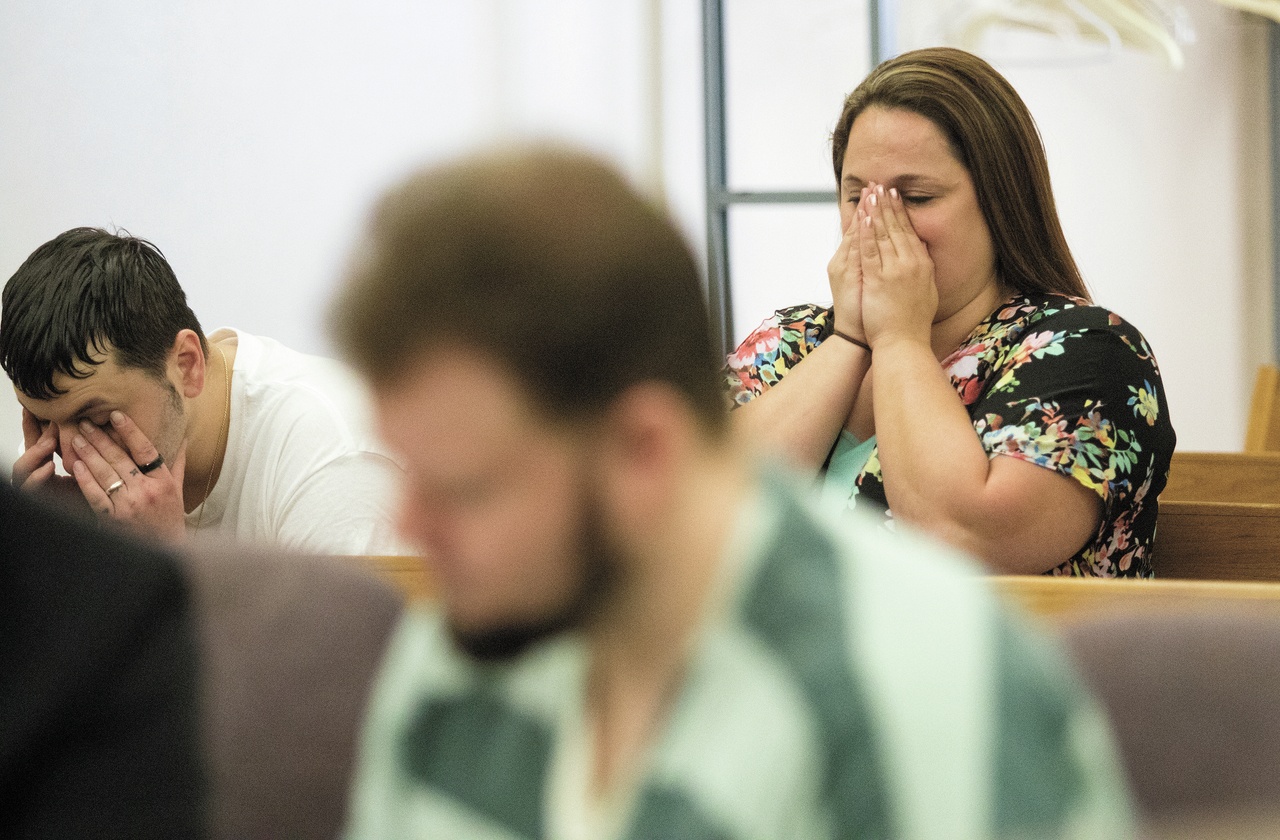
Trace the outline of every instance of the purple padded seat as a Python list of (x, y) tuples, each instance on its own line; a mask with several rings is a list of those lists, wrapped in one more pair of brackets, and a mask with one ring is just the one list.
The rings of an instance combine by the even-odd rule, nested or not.
[(351, 558), (322, 558), (230, 549), (197, 552), (184, 559), (191, 584), (202, 659), (202, 721), (209, 779), (211, 840), (253, 840), (271, 838), (306, 840), (337, 837), (343, 824), (356, 740), (369, 691), (386, 643), (403, 607), (399, 593)]
[(1212, 825), (1280, 825), (1280, 618), (1274, 606), (1244, 607), (1232, 610), (1216, 607), (1193, 611), (1151, 612), (1078, 620), (1065, 626), (1062, 632), (1085, 680), (1108, 710), (1138, 804), (1154, 836), (1182, 836), (1177, 826)]

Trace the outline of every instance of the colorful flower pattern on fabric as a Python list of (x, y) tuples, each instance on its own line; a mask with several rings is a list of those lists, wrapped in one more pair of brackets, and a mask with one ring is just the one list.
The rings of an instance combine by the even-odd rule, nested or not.
[[(1017, 296), (992, 313), (943, 364), (989, 457), (1011, 456), (1069, 476), (1098, 495), (1103, 504), (1103, 518), (1092, 540), (1075, 556), (1050, 572), (1057, 575), (1106, 576), (1151, 576), (1158, 496), (1165, 483), (1175, 439), (1157, 363), (1141, 332), (1115, 314), (1081, 300), (1058, 295)], [(832, 332), (830, 309), (814, 305), (802, 305), (778, 311), (747, 338), (729, 358), (724, 372), (730, 395), (735, 405), (744, 404), (777, 382)], [(875, 451), (857, 478), (857, 504), (879, 503), (888, 517), (878, 455)]]

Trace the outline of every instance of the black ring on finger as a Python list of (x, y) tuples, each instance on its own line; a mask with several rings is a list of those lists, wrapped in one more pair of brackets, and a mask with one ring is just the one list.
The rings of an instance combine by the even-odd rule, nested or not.
[(153, 460), (144, 465), (139, 465), (138, 468), (140, 473), (145, 475), (157, 469), (164, 464), (163, 456), (157, 454), (157, 457)]

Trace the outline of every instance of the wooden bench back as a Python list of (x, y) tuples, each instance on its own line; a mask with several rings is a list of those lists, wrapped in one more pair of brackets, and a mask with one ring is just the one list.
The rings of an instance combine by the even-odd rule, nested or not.
[(1263, 612), (1280, 616), (1280, 582), (1255, 582), (1157, 579), (1151, 580), (1011, 576), (993, 576), (992, 581), (997, 591), (1032, 615), (1055, 624), (1108, 615), (1131, 614), (1149, 611), (1171, 612), (1177, 610), (1225, 609), (1232, 612)]
[(1215, 502), (1193, 502), (1161, 499), (1152, 566), (1157, 578), (1233, 581), (1280, 581), (1280, 505)]
[(1160, 497), (1162, 514), (1166, 501), (1280, 504), (1280, 452), (1178, 452), (1173, 453), (1168, 482)]
[[(1280, 582), (1158, 579), (1154, 580), (1059, 578), (1035, 575), (1021, 576), (992, 576), (995, 588), (1034, 615), (1056, 620), (1103, 612), (1131, 612), (1142, 609), (1164, 609), (1210, 605), (1245, 605), (1280, 611)], [(366, 565), (396, 586), (408, 600), (435, 598), (437, 589), (420, 558), (405, 556), (362, 556), (348, 559)]]
[(414, 556), (356, 556), (347, 559), (365, 565), (396, 586), (404, 595), (407, 601), (431, 599), (437, 595), (437, 587), (422, 558)]
[(1251, 452), (1280, 451), (1280, 369), (1270, 364), (1259, 365), (1250, 405), (1245, 442), (1245, 450)]

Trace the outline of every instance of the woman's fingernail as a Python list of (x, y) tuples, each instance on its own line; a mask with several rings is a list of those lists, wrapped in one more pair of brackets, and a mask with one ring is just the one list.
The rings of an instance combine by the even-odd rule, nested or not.
[(876, 191), (881, 194), (883, 195), (884, 191), (884, 188), (882, 184), (878, 184), (876, 187)]
[(874, 193), (870, 195), (869, 200), (871, 205), (874, 206), (877, 204), (877, 195)]
[(896, 188), (891, 188), (889, 192), (891, 196), (895, 199), (899, 197)]

